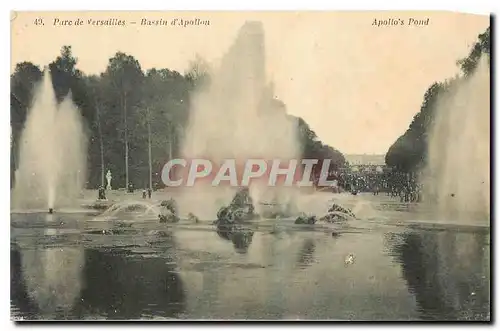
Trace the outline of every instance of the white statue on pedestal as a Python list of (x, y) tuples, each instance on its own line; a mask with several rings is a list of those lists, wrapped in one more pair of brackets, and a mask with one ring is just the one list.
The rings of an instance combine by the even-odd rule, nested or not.
[(112, 189), (111, 186), (111, 181), (112, 177), (111, 172), (112, 171), (108, 170), (106, 176), (107, 183), (106, 190), (110, 190)]

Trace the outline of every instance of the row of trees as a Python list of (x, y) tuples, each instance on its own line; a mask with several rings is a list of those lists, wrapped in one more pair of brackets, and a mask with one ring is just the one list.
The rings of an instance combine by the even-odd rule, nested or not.
[[(71, 46), (63, 46), (60, 54), (49, 66), (56, 97), (60, 102), (71, 91), (73, 100), (80, 110), (89, 138), (89, 144), (87, 157), (88, 171), (88, 187), (96, 187), (104, 182), (104, 175), (107, 170), (112, 170), (114, 184), (124, 188), (128, 182), (137, 187), (146, 187), (153, 183), (161, 184), (161, 169), (168, 160), (179, 156), (181, 142), (189, 117), (190, 97), (199, 85), (209, 82), (209, 71), (206, 64), (199, 58), (192, 62), (189, 70), (183, 75), (176, 71), (155, 68), (144, 71), (139, 62), (132, 56), (118, 51), (109, 61), (105, 71), (98, 75), (86, 75), (77, 68), (78, 61), (72, 53)], [(17, 63), (14, 73), (11, 76), (11, 124), (12, 130), (11, 175), (16, 168), (21, 134), (32, 101), (34, 88), (41, 79), (43, 73), (41, 68), (30, 62)], [(322, 143), (302, 118), (297, 119), (304, 158), (329, 158), (334, 160), (334, 167), (344, 166), (345, 160), (342, 154), (333, 148)], [(273, 100), (283, 107), (285, 106), (280, 100)], [(153, 167), (150, 173), (149, 164)]]
[[(436, 104), (439, 96), (446, 92), (450, 85), (448, 82), (436, 82), (431, 85), (424, 95), (424, 99), (420, 110), (414, 117), (409, 127), (405, 133), (396, 140), (394, 144), (390, 147), (386, 155), (386, 164), (401, 172), (416, 172), (425, 166), (427, 158), (428, 137), (436, 109)], [(490, 58), (490, 26), (484, 33), (480, 34), (469, 55), (464, 59), (457, 61), (465, 77), (469, 76), (477, 66), (482, 55), (485, 54)]]

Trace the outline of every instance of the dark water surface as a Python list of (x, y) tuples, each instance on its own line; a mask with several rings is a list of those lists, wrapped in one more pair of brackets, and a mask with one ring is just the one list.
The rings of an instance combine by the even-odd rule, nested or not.
[(230, 234), (217, 233), (209, 223), (168, 225), (150, 221), (89, 221), (93, 217), (83, 214), (49, 215), (35, 214), (12, 214), (11, 237), (11, 301), (12, 317), (17, 320), (41, 319), (303, 319), (358, 320), (490, 320), (490, 228), (473, 227), (392, 225), (386, 222), (360, 220), (340, 228), (296, 226), (286, 221), (267, 221), (248, 225), (244, 231)]

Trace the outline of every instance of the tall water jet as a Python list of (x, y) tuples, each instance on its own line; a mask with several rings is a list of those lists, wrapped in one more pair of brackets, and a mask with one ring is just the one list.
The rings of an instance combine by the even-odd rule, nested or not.
[(86, 170), (86, 150), (87, 142), (78, 108), (72, 103), (71, 92), (59, 105), (52, 84), (50, 72), (45, 70), (42, 82), (36, 87), (31, 108), (28, 113), (25, 125), (21, 135), (21, 141), (19, 153), (19, 163), (16, 171), (15, 184), (12, 194), (13, 208), (52, 208), (64, 206), (72, 203), (78, 196), (85, 182)]
[(442, 219), (465, 221), (489, 221), (490, 213), (490, 71), (488, 59), (484, 56), (471, 76), (457, 79), (448, 84), (446, 91), (438, 97), (434, 123), (430, 130), (428, 152), (428, 163), (425, 171), (424, 194), (425, 200), (435, 206), (436, 216)]
[[(269, 160), (278, 159), (287, 160), (299, 157), (299, 145), (296, 132), (297, 123), (288, 117), (282, 104), (274, 99), (272, 85), (266, 81), (264, 35), (262, 22), (246, 22), (240, 30), (233, 44), (222, 59), (219, 68), (210, 73), (210, 85), (195, 94), (190, 112), (190, 118), (183, 147), (183, 153), (185, 158), (209, 158), (213, 163), (221, 162), (225, 159), (236, 159), (240, 165), (250, 158), (259, 158)], [(206, 200), (204, 206), (213, 205), (217, 198), (230, 199), (234, 191), (198, 186), (190, 190), (190, 200), (195, 194), (200, 194), (200, 200)], [(264, 183), (259, 189), (252, 185), (249, 190), (255, 201), (260, 199), (260, 195), (270, 190)]]

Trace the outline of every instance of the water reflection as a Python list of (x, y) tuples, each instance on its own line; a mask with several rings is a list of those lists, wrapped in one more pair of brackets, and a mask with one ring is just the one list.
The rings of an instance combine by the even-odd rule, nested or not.
[[(333, 240), (330, 233), (305, 231), (285, 231), (278, 235), (270, 234), (266, 231), (255, 231), (248, 253), (244, 255), (236, 254), (226, 242), (215, 234), (187, 231), (176, 231), (176, 237), (184, 257), (193, 256), (182, 260), (183, 279), (186, 283), (188, 300), (186, 315), (196, 318), (235, 319), (344, 319), (385, 320), (413, 318), (414, 302), (398, 272), (399, 266), (382, 253), (383, 243), (381, 233), (345, 234)], [(356, 263), (346, 268), (344, 264), (345, 255), (356, 252)]]
[(11, 251), (11, 301), (14, 307), (21, 311), (24, 319), (84, 319), (88, 318), (129, 319), (160, 317), (176, 317), (184, 310), (184, 292), (181, 280), (175, 271), (174, 263), (166, 257), (146, 257), (131, 255), (125, 251), (114, 250), (110, 251), (91, 249), (85, 251), (72, 248), (26, 250), (15, 247)]
[(219, 236), (224, 239), (232, 242), (234, 248), (237, 253), (244, 254), (248, 253), (248, 250), (252, 242), (253, 237), (255, 232), (250, 229), (239, 227), (233, 227), (229, 228), (218, 228), (216, 231)]
[[(82, 247), (51, 247), (35, 246), (34, 248), (21, 250), (11, 255), (14, 260), (18, 259), (14, 264), (23, 275), (23, 278), (16, 283), (14, 288), (18, 288), (21, 286), (26, 290), (26, 300), (31, 302), (33, 306), (31, 308), (50, 318), (63, 318), (68, 315), (72, 308), (80, 293), (82, 283), (80, 276), (84, 261), (84, 253)], [(40, 240), (50, 240), (57, 241), (59, 236), (69, 237), (66, 235), (62, 235), (61, 230), (53, 229), (44, 229)]]
[(82, 275), (86, 282), (81, 294), (81, 302), (75, 310), (75, 316), (104, 316), (109, 319), (133, 319), (156, 316), (167, 317), (175, 317), (183, 311), (184, 295), (181, 279), (176, 273), (173, 261), (168, 258), (131, 256), (125, 251), (112, 251), (86, 250), (86, 265)]
[[(389, 228), (398, 233), (386, 234), (387, 228), (346, 232), (333, 238), (329, 232), (291, 229), (275, 234), (264, 231), (246, 229), (218, 234), (212, 229), (192, 227), (143, 231), (132, 236), (119, 234), (105, 235), (84, 233), (85, 245), (96, 248), (83, 249), (78, 243), (83, 241), (75, 235), (40, 229), (15, 229), (11, 258), (11, 301), (14, 313), (32, 319), (73, 318), (136, 319), (158, 317), (209, 319), (296, 319), (410, 320), (421, 319), (428, 320), (487, 319), (490, 307), (489, 288), (489, 232), (428, 231), (419, 229)], [(346, 267), (345, 258), (351, 255), (355, 256), (354, 262)]]
[(314, 254), (316, 245), (313, 239), (309, 238), (306, 238), (303, 243), (301, 248), (298, 254), (297, 264), (300, 268), (304, 269), (311, 265), (314, 261)]
[(394, 245), (394, 252), (402, 267), (403, 278), (407, 281), (409, 289), (415, 296), (422, 319), (429, 320), (485, 320), (489, 319), (490, 302), (489, 233), (460, 233), (449, 231), (424, 231), (422, 232), (411, 232), (404, 235), (400, 243)]

